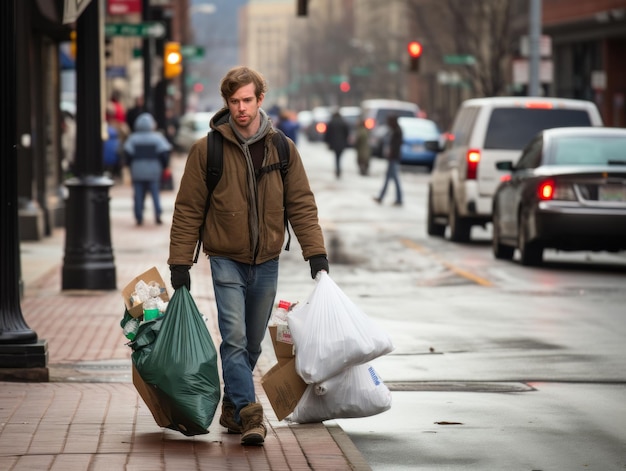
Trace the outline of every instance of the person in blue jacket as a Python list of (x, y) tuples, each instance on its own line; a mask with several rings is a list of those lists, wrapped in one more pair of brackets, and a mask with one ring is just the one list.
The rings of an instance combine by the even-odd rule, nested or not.
[(137, 117), (133, 131), (124, 143), (124, 151), (127, 163), (129, 165), (134, 193), (134, 213), (137, 225), (142, 225), (145, 195), (148, 191), (152, 197), (155, 215), (156, 224), (162, 224), (161, 217), (162, 209), (160, 203), (160, 185), (163, 172), (168, 166), (172, 147), (168, 140), (161, 133), (156, 130), (156, 123), (151, 113), (142, 113)]
[(108, 122), (107, 127), (108, 138), (103, 143), (103, 160), (105, 173), (111, 178), (119, 178), (121, 175), (121, 165), (119, 151), (120, 153), (120, 138), (118, 130)]

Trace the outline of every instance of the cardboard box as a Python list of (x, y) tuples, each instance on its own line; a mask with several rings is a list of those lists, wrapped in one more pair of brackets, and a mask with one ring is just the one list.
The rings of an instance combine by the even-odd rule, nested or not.
[(290, 414), (295, 408), (298, 402), (304, 393), (307, 385), (297, 373), (295, 366), (295, 357), (293, 344), (282, 341), (291, 339), (287, 326), (277, 325), (269, 326), (270, 335), (278, 363), (271, 368), (261, 379), (261, 384), (270, 402), (278, 420), (282, 420)]
[(292, 358), (284, 363), (278, 363), (273, 367), (262, 377), (261, 382), (263, 388), (270, 402), (278, 420), (282, 420), (290, 414), (295, 408), (307, 387), (307, 385), (297, 373), (295, 367), (295, 358)]
[(291, 334), (287, 325), (270, 325), (268, 328), (276, 356), (279, 363), (285, 363), (290, 359), (294, 357), (294, 348)]
[(143, 316), (143, 304), (139, 304), (133, 307), (131, 296), (135, 289), (136, 284), (141, 280), (147, 283), (154, 281), (158, 282), (162, 289), (161, 295), (160, 296), (163, 301), (168, 302), (169, 300), (169, 296), (167, 292), (166, 285), (159, 273), (156, 267), (152, 267), (151, 269), (137, 276), (129, 283), (126, 286), (122, 291), (122, 295), (124, 299), (125, 306), (131, 316), (136, 318)]
[(168, 403), (169, 402), (160, 398), (158, 389), (156, 387), (148, 385), (141, 377), (134, 364), (132, 366), (132, 377), (133, 383), (139, 394), (146, 404), (151, 412), (157, 424), (162, 427), (169, 427), (171, 424), (171, 411), (165, 409)]

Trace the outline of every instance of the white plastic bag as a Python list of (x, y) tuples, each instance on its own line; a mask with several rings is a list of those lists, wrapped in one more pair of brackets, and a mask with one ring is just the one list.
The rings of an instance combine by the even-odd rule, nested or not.
[(392, 351), (394, 347), (390, 338), (376, 323), (369, 318), (347, 297), (326, 272), (321, 272), (315, 288), (306, 302), (289, 313), (288, 322), (296, 352), (296, 371), (307, 384), (319, 383), (338, 374), (347, 368), (365, 363)]
[(338, 418), (352, 418), (372, 416), (385, 411), (391, 407), (391, 393), (370, 364), (365, 364), (349, 368), (338, 375), (322, 383), (309, 385), (291, 415), (292, 420), (299, 423), (320, 422), (326, 420)]

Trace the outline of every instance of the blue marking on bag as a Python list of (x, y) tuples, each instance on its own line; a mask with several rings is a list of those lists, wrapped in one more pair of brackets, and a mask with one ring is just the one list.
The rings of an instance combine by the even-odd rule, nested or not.
[(377, 386), (381, 384), (381, 382), (376, 373), (374, 369), (370, 366), (368, 369), (370, 375), (375, 385)]

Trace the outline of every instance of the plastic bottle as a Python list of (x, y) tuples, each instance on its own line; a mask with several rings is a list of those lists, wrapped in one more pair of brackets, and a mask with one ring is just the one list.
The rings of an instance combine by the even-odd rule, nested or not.
[(289, 309), (291, 305), (290, 301), (280, 300), (277, 308), (274, 314), (274, 322), (277, 324), (287, 324), (287, 317)]
[(156, 298), (150, 298), (145, 301), (143, 305), (143, 309), (144, 321), (153, 320), (159, 316), (159, 310), (156, 302)]
[(132, 318), (127, 321), (123, 328), (123, 332), (126, 338), (132, 341), (135, 337), (140, 324), (139, 319), (135, 318)]

